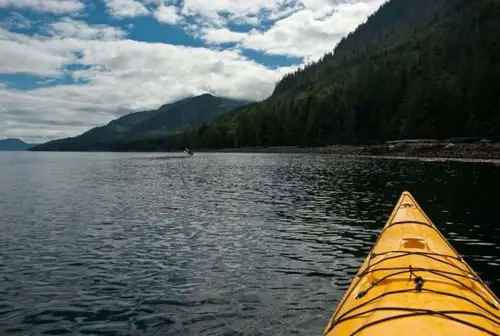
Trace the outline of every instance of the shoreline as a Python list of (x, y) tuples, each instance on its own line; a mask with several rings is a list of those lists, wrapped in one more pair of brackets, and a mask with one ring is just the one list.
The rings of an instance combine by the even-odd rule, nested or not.
[[(500, 142), (478, 141), (474, 142), (460, 143), (443, 142), (432, 140), (409, 140), (407, 141), (398, 141), (376, 145), (336, 145), (314, 146), (309, 147), (303, 146), (262, 146), (219, 149), (209, 148), (195, 148), (193, 153), (258, 153), (281, 154), (308, 154), (329, 155), (342, 157), (367, 158), (437, 160), (446, 160), (474, 162), (483, 162), (500, 161)], [(138, 150), (130, 151), (126, 150), (116, 151), (55, 151), (58, 152), (101, 152), (105, 153), (120, 152), (125, 153), (129, 152), (142, 153), (170, 153), (177, 152), (177, 150), (159, 150)], [(43, 152), (53, 152), (51, 151), (40, 150)]]
[(482, 142), (478, 143), (461, 143), (457, 144), (449, 143), (401, 143), (377, 145), (336, 145), (317, 147), (282, 146), (264, 147), (247, 147), (220, 149), (219, 150), (209, 149), (200, 149), (196, 152), (242, 153), (272, 153), (295, 154), (324, 154), (340, 156), (359, 157), (401, 158), (414, 159), (426, 158), (433, 159), (467, 159), (490, 160), (496, 160), (500, 159), (500, 143), (493, 143)]

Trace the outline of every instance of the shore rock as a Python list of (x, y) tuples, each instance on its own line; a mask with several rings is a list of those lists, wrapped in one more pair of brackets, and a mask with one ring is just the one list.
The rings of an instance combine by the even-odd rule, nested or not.
[(362, 146), (342, 145), (337, 145), (318, 147), (305, 147), (291, 146), (269, 147), (252, 147), (230, 148), (215, 151), (220, 152), (261, 153), (310, 153), (340, 155), (377, 156), (412, 157), (460, 158), (483, 159), (500, 159), (500, 143), (481, 142), (469, 143), (429, 142), (425, 142), (421, 143), (417, 142), (411, 143), (401, 142), (403, 143), (392, 143), (377, 145)]

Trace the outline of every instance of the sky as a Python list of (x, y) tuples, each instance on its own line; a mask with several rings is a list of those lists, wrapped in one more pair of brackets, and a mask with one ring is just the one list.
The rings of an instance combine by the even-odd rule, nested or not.
[(220, 96), (257, 101), (267, 98), (283, 75), (332, 51), (340, 39), (352, 31), (378, 9), (385, 0), (0, 0), (0, 138), (14, 137), (37, 143), (80, 134), (92, 127), (106, 124), (111, 120), (130, 112), (157, 108), (161, 105), (189, 96), (207, 93)]

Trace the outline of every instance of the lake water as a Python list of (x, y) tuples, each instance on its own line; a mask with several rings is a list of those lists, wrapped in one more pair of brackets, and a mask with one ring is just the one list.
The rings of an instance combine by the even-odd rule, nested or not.
[(175, 154), (61, 153), (0, 153), (0, 334), (196, 335), (319, 335), (388, 217), (401, 192), (409, 190), (448, 239), (498, 295), (500, 288), (498, 276), (500, 264), (500, 218), (498, 214), (500, 195), (500, 165), (495, 163), (428, 162), (404, 160), (338, 158), (324, 155), (233, 154), (197, 154), (190, 158)]

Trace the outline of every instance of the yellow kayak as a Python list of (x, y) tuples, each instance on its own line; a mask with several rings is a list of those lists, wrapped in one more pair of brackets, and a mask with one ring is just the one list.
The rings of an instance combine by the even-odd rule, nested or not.
[(403, 192), (382, 232), (335, 311), (324, 330), (324, 335), (356, 335), (361, 336), (416, 335), (420, 336), (435, 335), (457, 336), (462, 335), (500, 335), (500, 301), (442, 235), (408, 192)]

